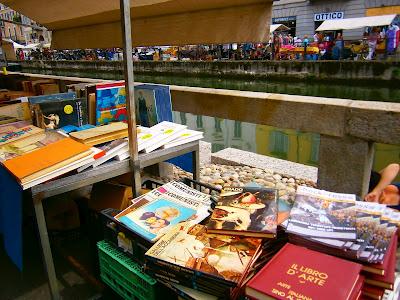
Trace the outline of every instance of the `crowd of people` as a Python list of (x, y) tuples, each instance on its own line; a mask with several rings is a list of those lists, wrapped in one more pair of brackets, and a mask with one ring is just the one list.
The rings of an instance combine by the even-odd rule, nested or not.
[[(396, 53), (400, 40), (400, 29), (396, 24), (385, 28), (376, 27), (368, 29), (360, 40), (356, 41), (345, 40), (341, 32), (317, 32), (313, 35), (301, 37), (293, 36), (287, 32), (274, 32), (267, 43), (255, 43), (212, 45), (202, 45), (178, 47), (143, 47), (133, 49), (133, 60), (205, 60), (209, 61), (216, 60), (278, 60), (311, 59), (315, 60), (362, 59), (371, 60), (377, 58), (379, 53), (383, 57)], [(100, 60), (117, 61), (123, 58), (122, 49), (117, 48), (105, 49), (53, 50), (46, 48), (28, 50), (17, 50), (17, 57), (21, 60)]]

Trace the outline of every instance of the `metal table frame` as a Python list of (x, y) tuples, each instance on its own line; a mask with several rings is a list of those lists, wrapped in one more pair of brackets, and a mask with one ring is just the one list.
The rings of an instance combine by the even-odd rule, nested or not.
[[(46, 198), (67, 192), (89, 185), (119, 176), (128, 173), (132, 171), (131, 160), (125, 160), (106, 163), (96, 168), (92, 169), (76, 174), (38, 185), (30, 189), (32, 196), (37, 224), (41, 242), (43, 258), (48, 278), (51, 294), (53, 299), (60, 299), (60, 295), (56, 275), (46, 224), (45, 216), (43, 210), (42, 201)], [(193, 179), (199, 180), (199, 141), (196, 141), (168, 149), (162, 149), (149, 153), (138, 155), (138, 162), (141, 169), (159, 163), (186, 153), (192, 153)]]

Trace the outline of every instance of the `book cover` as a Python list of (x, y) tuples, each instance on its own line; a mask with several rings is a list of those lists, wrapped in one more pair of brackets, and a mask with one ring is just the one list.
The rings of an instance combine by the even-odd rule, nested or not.
[(346, 240), (356, 240), (356, 228), (351, 216), (354, 212), (351, 208), (355, 206), (355, 195), (340, 194), (328, 192), (311, 188), (300, 186), (297, 191), (294, 205), (291, 211), (286, 231), (290, 233), (319, 238), (328, 238)]
[(7, 144), (12, 143), (25, 138), (44, 132), (44, 130), (35, 126), (31, 125), (27, 125), (23, 122), (19, 123), (17, 122), (13, 124), (15, 125), (9, 126), (5, 125), (0, 127), (0, 147)]
[(193, 226), (187, 223), (183, 223), (176, 226), (166, 234), (146, 252), (146, 257), (153, 263), (161, 262), (166, 263), (166, 269), (169, 265), (173, 269), (178, 266), (182, 267), (182, 273), (189, 272), (194, 272), (199, 275), (199, 279), (203, 276), (230, 284), (235, 285), (241, 280), (253, 260), (254, 255), (259, 251), (261, 244), (261, 239), (222, 235), (207, 234), (205, 226), (197, 224)]
[(139, 152), (145, 149), (145, 147), (151, 146), (154, 144), (158, 143), (158, 139), (161, 135), (161, 132), (153, 130), (153, 129), (146, 127), (142, 126), (138, 126), (137, 129), (137, 140), (138, 152)]
[(246, 295), (258, 299), (309, 299), (342, 300), (349, 299), (352, 292), (358, 281), (361, 265), (314, 251), (288, 243), (249, 281), (246, 287)]
[(143, 237), (150, 241), (155, 241), (163, 234), (174, 225), (178, 223), (189, 219), (196, 214), (196, 210), (180, 204), (173, 201), (161, 198), (153, 201), (137, 209), (130, 213), (117, 218), (118, 220)]
[(0, 106), (0, 115), (5, 116), (14, 117), (18, 119), (19, 120), (31, 120), (31, 111), (29, 107), (29, 103), (25, 102), (21, 102), (23, 103), (9, 104), (11, 105)]
[(239, 187), (224, 187), (219, 198), (216, 206), (207, 225), (208, 232), (213, 233), (220, 233), (236, 235), (250, 235), (260, 237), (273, 237), (276, 235), (277, 223), (277, 190), (261, 188)]
[(96, 125), (107, 124), (111, 122), (118, 121), (127, 121), (126, 98), (125, 86), (124, 82), (115, 82), (117, 83), (97, 84), (96, 87)]
[(135, 86), (135, 93), (136, 115), (138, 122), (143, 126), (149, 127), (155, 125), (160, 122), (164, 121), (168, 121), (172, 122), (172, 111), (171, 98), (170, 93), (169, 86), (149, 84), (144, 84), (142, 85)]
[(75, 126), (79, 127), (87, 124), (88, 120), (87, 119), (87, 104), (86, 100), (82, 99), (77, 99), (73, 100), (64, 100), (44, 102), (35, 105), (36, 107), (35, 112), (39, 127), (47, 129), (57, 129), (69, 125)]
[(32, 174), (54, 165), (62, 161), (70, 158), (83, 152), (90, 150), (90, 147), (84, 145), (69, 138), (65, 138), (44, 146), (38, 149), (14, 158), (4, 161), (3, 165), (19, 180)]
[(47, 145), (49, 145), (57, 141), (61, 140), (65, 138), (65, 136), (55, 131), (46, 131), (46, 133), (43, 129), (39, 129), (42, 130), (37, 134), (31, 135), (26, 137), (22, 139), (17, 140), (11, 143), (8, 143), (0, 147), (0, 162), (4, 162), (10, 159), (12, 159), (28, 153), (39, 149)]

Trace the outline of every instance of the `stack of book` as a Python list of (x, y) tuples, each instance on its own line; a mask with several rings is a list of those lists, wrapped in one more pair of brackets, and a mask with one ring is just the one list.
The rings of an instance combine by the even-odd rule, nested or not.
[[(179, 224), (166, 233), (146, 254), (148, 271), (158, 279), (167, 282), (169, 286), (176, 284), (219, 297), (237, 298), (250, 276), (260, 269), (259, 258), (264, 262), (269, 250), (277, 251), (275, 246), (282, 246), (280, 242), (273, 245), (270, 241), (276, 241), (277, 227), (277, 191), (273, 189), (246, 187), (225, 187), (222, 191), (211, 216), (200, 225), (195, 225), (191, 223)], [(266, 241), (262, 239), (270, 239)], [(175, 285), (174, 289), (178, 289)]]
[(209, 212), (212, 202), (210, 196), (191, 188), (180, 182), (172, 181), (145, 194), (133, 200), (131, 205), (120, 213), (114, 217), (116, 220), (124, 224), (135, 233), (148, 241), (153, 242), (157, 241), (175, 225), (181, 222), (189, 221), (189, 224), (197, 224), (209, 216)]
[(344, 300), (354, 300), (360, 298), (364, 279), (362, 275), (360, 275), (361, 265), (356, 263), (345, 260), (314, 251), (288, 243), (261, 269), (246, 285), (246, 295), (251, 299), (321, 299)]
[(55, 131), (46, 131), (32, 125), (26, 125), (26, 122), (22, 121), (13, 124), (0, 126), (0, 163), (13, 174), (22, 187), (26, 189), (54, 178), (76, 169), (95, 159), (92, 157), (100, 151), (95, 148), (91, 148), (85, 145), (75, 141), (62, 134)]
[[(87, 145), (97, 145), (102, 151), (103, 155), (98, 155), (99, 159), (92, 163), (78, 169), (79, 172), (91, 167), (96, 167), (110, 160), (114, 159), (118, 161), (124, 160), (130, 157), (129, 147), (128, 135), (127, 124), (120, 122), (110, 123), (110, 124), (76, 132), (71, 132), (70, 136), (78, 141)], [(183, 144), (202, 139), (204, 134), (201, 132), (187, 129), (186, 126), (165, 121), (149, 128), (141, 126), (137, 126), (137, 138), (138, 152), (148, 153), (160, 148), (171, 148)]]
[(397, 240), (397, 230), (400, 218), (400, 213), (380, 204), (357, 201), (355, 195), (334, 193), (300, 186), (297, 191), (295, 203), (291, 211), (286, 230), (289, 234), (289, 240), (293, 243), (307, 248), (361, 263), (367, 290), (371, 285), (371, 289), (379, 289), (383, 294), (384, 289), (394, 289)]

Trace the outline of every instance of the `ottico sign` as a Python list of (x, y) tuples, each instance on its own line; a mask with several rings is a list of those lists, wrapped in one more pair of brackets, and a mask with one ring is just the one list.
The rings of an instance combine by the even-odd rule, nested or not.
[(329, 13), (322, 13), (314, 14), (314, 21), (321, 21), (337, 19), (343, 19), (344, 17), (344, 12), (331, 12)]

